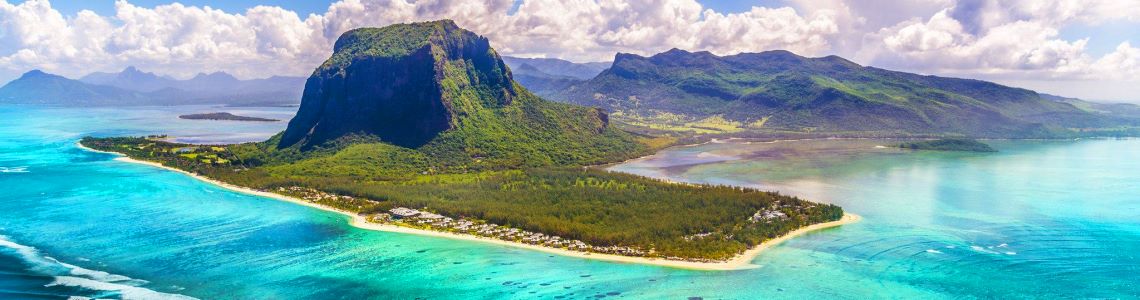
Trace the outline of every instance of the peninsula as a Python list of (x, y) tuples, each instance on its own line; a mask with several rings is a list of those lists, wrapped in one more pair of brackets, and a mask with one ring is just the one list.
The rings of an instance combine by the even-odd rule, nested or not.
[(236, 115), (226, 112), (217, 112), (213, 113), (188, 114), (179, 116), (180, 119), (201, 120), (217, 120), (240, 121), (269, 122), (276, 122), (281, 120), (274, 119), (254, 117)]
[(189, 145), (141, 137), (83, 138), (80, 145), (96, 150), (121, 153), (124, 159), (177, 170), (225, 187), (349, 214), (357, 227), (460, 238), (529, 247), (548, 252), (592, 258), (712, 270), (741, 268), (761, 249), (792, 235), (856, 220), (836, 205), (814, 203), (786, 195), (739, 187), (681, 184), (590, 167), (640, 157), (675, 142), (670, 138), (630, 134), (610, 125), (608, 115), (598, 109), (545, 101), (518, 85), (488, 40), (445, 20), (352, 30), (339, 37), (332, 56), (314, 71), (306, 86), (301, 106), (285, 131), (263, 142), (229, 145)]

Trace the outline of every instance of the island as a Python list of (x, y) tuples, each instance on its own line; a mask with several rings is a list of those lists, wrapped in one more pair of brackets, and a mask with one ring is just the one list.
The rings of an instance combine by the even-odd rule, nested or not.
[(216, 112), (212, 113), (188, 114), (179, 116), (180, 119), (201, 120), (216, 120), (239, 121), (270, 122), (276, 122), (281, 120), (274, 119), (254, 117), (236, 115), (226, 112)]
[(312, 73), (297, 113), (284, 131), (263, 142), (225, 145), (192, 145), (145, 137), (85, 137), (78, 142), (85, 148), (124, 155), (117, 159), (171, 169), (226, 188), (347, 214), (361, 228), (490, 242), (585, 258), (709, 270), (744, 269), (762, 249), (803, 232), (842, 225), (859, 219), (836, 205), (817, 203), (784, 194), (732, 186), (679, 183), (605, 170), (600, 166), (645, 156), (677, 142), (675, 137), (634, 134), (610, 125), (608, 115), (600, 109), (546, 101), (520, 86), (487, 40), (446, 20), (350, 30), (335, 42), (333, 55)]
[(957, 138), (946, 138), (941, 139), (925, 141), (902, 143), (896, 146), (900, 148), (915, 150), (953, 151), (970, 152), (997, 152), (997, 150), (986, 144), (973, 139)]

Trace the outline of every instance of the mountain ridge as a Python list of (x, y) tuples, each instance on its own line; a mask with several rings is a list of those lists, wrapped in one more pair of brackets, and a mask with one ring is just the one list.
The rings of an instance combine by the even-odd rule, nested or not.
[(986, 81), (914, 74), (862, 66), (838, 56), (811, 58), (780, 50), (719, 56), (706, 51), (690, 52), (677, 48), (647, 57), (625, 53), (616, 53), (613, 65), (592, 79), (572, 85), (549, 95), (552, 100), (604, 108), (623, 115), (636, 114), (648, 118), (663, 114), (698, 119), (714, 116), (768, 130), (800, 132), (868, 132), (966, 135), (984, 137), (1047, 137), (1063, 134), (1072, 128), (1117, 126), (1119, 122), (1098, 116), (1064, 103), (1046, 100), (1032, 90), (1009, 87)]
[(299, 99), (304, 78), (297, 77), (275, 76), (262, 79), (240, 80), (224, 72), (201, 74), (185, 81), (142, 71), (135, 67), (131, 66), (118, 73), (94, 72), (78, 79), (72, 79), (38, 70), (32, 70), (0, 87), (0, 101), (18, 104), (108, 106), (218, 104), (248, 106), (257, 105), (295, 105)]

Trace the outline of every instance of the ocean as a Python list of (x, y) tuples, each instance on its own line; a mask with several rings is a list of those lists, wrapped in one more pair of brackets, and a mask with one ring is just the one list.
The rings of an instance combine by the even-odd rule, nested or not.
[(348, 226), (346, 216), (215, 187), (178, 173), (113, 160), (114, 156), (80, 150), (75, 144), (80, 137), (167, 134), (187, 143), (227, 143), (263, 140), (283, 129), (286, 123), (180, 120), (178, 114), (217, 111), (287, 120), (297, 108), (146, 107), (85, 109), (0, 106), (0, 299), (120, 298), (125, 299), (657, 299), (1076, 298), (1137, 298), (1140, 291), (1140, 139), (1096, 139), (1065, 141), (988, 141), (999, 153), (914, 152), (882, 147), (897, 140), (821, 140), (766, 143), (729, 141), (669, 149), (653, 156), (616, 166), (612, 170), (689, 182), (749, 186), (835, 204), (864, 217), (862, 222), (803, 235), (764, 252), (754, 262), (758, 268), (734, 271), (695, 271), (579, 259), (484, 243), (363, 230)]

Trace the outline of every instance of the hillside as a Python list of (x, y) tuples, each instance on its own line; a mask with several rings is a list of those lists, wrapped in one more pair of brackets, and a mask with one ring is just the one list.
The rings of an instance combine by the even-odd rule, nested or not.
[(976, 80), (926, 76), (862, 66), (836, 56), (807, 58), (785, 51), (775, 51), (719, 56), (706, 52), (690, 52), (675, 49), (649, 57), (618, 53), (612, 67), (591, 80), (574, 85), (552, 95), (552, 99), (565, 102), (606, 108), (621, 117), (652, 123), (656, 119), (699, 120), (714, 117), (741, 129), (800, 132), (861, 132), (911, 134), (944, 134), (986, 137), (1045, 137), (1065, 134), (1071, 128), (1108, 127), (1120, 125), (1118, 121), (1079, 109), (1070, 104), (1047, 100), (1032, 91)]
[(1040, 94), (1045, 99), (1070, 104), (1077, 108), (1087, 112), (1101, 115), (1106, 117), (1135, 122), (1136, 120), (1140, 120), (1140, 105), (1128, 103), (1106, 103), (1090, 101), (1079, 99), (1046, 94)]
[[(401, 226), (479, 235), (493, 238), (584, 251), (702, 261), (727, 259), (765, 241), (802, 227), (840, 219), (845, 214), (839, 206), (820, 204), (774, 193), (736, 187), (680, 184), (597, 169), (589, 165), (617, 162), (649, 153), (655, 146), (668, 143), (620, 131), (609, 124), (607, 115), (597, 109), (543, 100), (520, 86), (486, 39), (447, 20), (351, 30), (338, 38), (332, 55), (309, 77), (299, 111), (284, 132), (265, 142), (234, 145), (195, 146), (141, 138), (85, 138), (80, 143), (95, 149), (125, 153), (133, 158), (157, 162), (236, 185), (274, 191), (365, 216), (374, 221)], [(479, 232), (476, 228), (524, 230), (527, 234)], [(428, 213), (425, 219), (395, 217), (411, 210)]]

